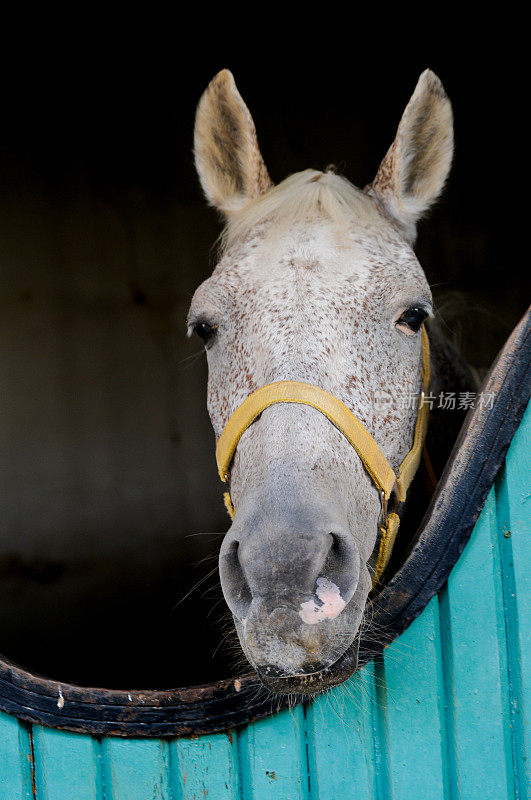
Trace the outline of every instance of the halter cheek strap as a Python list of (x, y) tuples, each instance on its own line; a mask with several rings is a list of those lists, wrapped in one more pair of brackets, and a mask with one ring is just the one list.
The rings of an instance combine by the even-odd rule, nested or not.
[[(242, 435), (265, 409), (276, 403), (296, 403), (308, 405), (319, 411), (341, 432), (356, 451), (369, 475), (379, 491), (382, 504), (382, 520), (380, 542), (373, 580), (373, 585), (377, 583), (388, 564), (400, 522), (399, 516), (395, 512), (387, 513), (387, 505), (394, 491), (398, 503), (403, 503), (419, 465), (428, 423), (429, 410), (424, 398), (428, 391), (430, 382), (430, 358), (428, 337), (424, 325), (422, 331), (422, 362), (421, 367), (422, 387), (419, 397), (413, 444), (395, 474), (379, 446), (356, 416), (338, 399), (326, 391), (314, 385), (296, 381), (280, 381), (269, 384), (252, 393), (233, 413), (217, 442), (216, 457), (220, 479), (226, 483), (230, 476), (230, 465)], [(228, 512), (232, 519), (235, 513), (229, 492), (225, 492), (224, 501)]]

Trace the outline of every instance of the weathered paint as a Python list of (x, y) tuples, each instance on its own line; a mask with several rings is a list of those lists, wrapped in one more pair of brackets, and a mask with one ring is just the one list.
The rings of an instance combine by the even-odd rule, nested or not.
[(405, 633), (347, 683), (308, 704), (278, 714), (226, 734), (176, 740), (96, 738), (29, 725), (0, 713), (0, 798), (12, 800), (202, 800), (406, 800), (419, 797), (429, 800), (524, 800), (530, 787), (527, 759), (527, 713), (531, 683), (531, 617), (529, 585), (531, 495), (528, 458), (531, 447), (531, 413), (528, 409), (470, 540), (448, 582)]

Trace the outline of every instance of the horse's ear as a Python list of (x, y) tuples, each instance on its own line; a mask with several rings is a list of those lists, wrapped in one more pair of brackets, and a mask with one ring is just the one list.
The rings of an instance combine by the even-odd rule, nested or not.
[(228, 216), (242, 208), (247, 202), (268, 190), (272, 185), (259, 149), (253, 120), (237, 89), (232, 73), (225, 69), (217, 74), (206, 89), (199, 102), (196, 114), (194, 140), (195, 163), (202, 187), (209, 203)]
[(380, 166), (375, 179), (367, 189), (370, 194), (376, 194), (389, 214), (399, 223), (409, 241), (414, 241), (417, 221), (435, 201), (441, 192), (450, 169), (453, 151), (453, 121), (451, 105), (440, 80), (431, 70), (427, 69), (421, 74), (414, 92), (402, 116), (395, 139)]

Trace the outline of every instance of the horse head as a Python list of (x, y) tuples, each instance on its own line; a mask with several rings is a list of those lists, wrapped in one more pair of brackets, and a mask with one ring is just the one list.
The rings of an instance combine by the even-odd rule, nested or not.
[[(301, 382), (325, 390), (347, 407), (370, 435), (395, 473), (412, 446), (418, 405), (403, 399), (417, 398), (421, 387), (422, 325), (432, 312), (431, 290), (413, 250), (417, 221), (439, 196), (450, 168), (453, 144), (451, 105), (438, 78), (428, 69), (422, 75), (400, 121), (397, 134), (372, 183), (362, 191), (332, 171), (304, 170), (273, 186), (259, 149), (254, 124), (229, 71), (224, 70), (214, 78), (199, 101), (195, 131), (195, 161), (206, 199), (223, 213), (225, 221), (220, 259), (211, 277), (195, 291), (188, 317), (189, 330), (204, 339), (208, 362), (208, 408), (216, 436), (220, 438), (234, 412), (257, 389), (279, 381)], [(358, 453), (342, 432), (318, 409), (307, 403), (276, 402), (261, 411), (238, 439), (230, 467), (230, 495), (234, 510), (233, 522), (222, 544), (219, 562), (222, 590), (233, 617), (242, 649), (265, 685), (277, 692), (313, 692), (343, 680), (356, 668), (358, 641), (375, 568), (382, 518), (381, 494)]]

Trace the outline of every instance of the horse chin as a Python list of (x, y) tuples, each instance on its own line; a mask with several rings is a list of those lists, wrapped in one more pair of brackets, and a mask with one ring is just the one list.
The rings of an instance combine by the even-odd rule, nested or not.
[(289, 694), (312, 695), (325, 691), (345, 681), (356, 671), (358, 662), (359, 640), (359, 634), (343, 655), (330, 665), (319, 668), (319, 664), (313, 665), (314, 669), (300, 674), (288, 675), (269, 667), (263, 669), (257, 668), (257, 674), (262, 684), (270, 691), (277, 694)]

